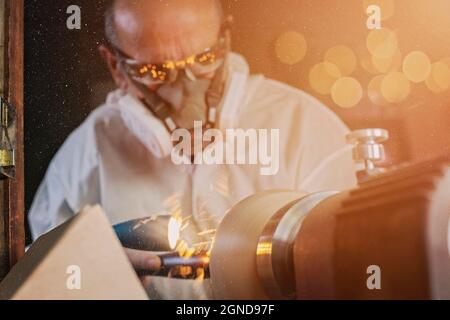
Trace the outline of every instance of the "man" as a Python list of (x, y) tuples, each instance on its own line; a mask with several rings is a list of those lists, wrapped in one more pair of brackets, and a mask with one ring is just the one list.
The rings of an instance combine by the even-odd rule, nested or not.
[[(250, 76), (247, 63), (242, 57), (229, 51), (229, 37), (219, 1), (206, 0), (165, 0), (159, 1), (137, 0), (115, 0), (106, 15), (106, 31), (109, 43), (99, 49), (118, 88), (67, 140), (53, 160), (34, 200), (29, 216), (33, 237), (36, 238), (67, 220), (88, 204), (101, 204), (113, 224), (157, 214), (177, 215), (185, 219), (191, 216), (190, 223), (200, 232), (216, 228), (227, 210), (245, 197), (264, 190), (277, 189), (296, 189), (308, 192), (323, 190), (340, 190), (353, 186), (355, 182), (352, 159), (345, 143), (346, 127), (333, 113), (312, 97), (300, 91), (259, 75)], [(259, 166), (252, 164), (177, 164), (173, 156), (173, 143), (169, 138), (180, 129), (193, 134), (196, 124), (203, 123), (203, 129), (215, 129), (224, 132), (228, 129), (255, 129), (278, 130), (279, 168), (271, 175), (262, 175)], [(161, 262), (150, 253), (127, 250), (128, 254), (135, 268), (153, 270)], [(163, 287), (163, 283), (157, 290), (161, 298), (179, 297), (187, 292), (171, 292), (176, 285)], [(189, 297), (208, 297), (202, 289), (189, 288)], [(191, 160), (198, 155), (189, 149)]]

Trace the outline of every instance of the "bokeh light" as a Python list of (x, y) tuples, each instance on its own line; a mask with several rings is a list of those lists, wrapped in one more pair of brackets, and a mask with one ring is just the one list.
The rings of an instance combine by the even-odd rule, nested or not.
[(323, 62), (314, 66), (311, 70), (309, 76), (309, 81), (312, 88), (317, 92), (324, 95), (330, 94), (332, 86), (341, 76), (339, 68), (335, 65), (331, 63), (327, 62)]
[(444, 91), (450, 88), (450, 68), (446, 63), (442, 62), (436, 62), (432, 67), (431, 75), (438, 86), (444, 90)]
[(331, 48), (326, 52), (324, 61), (331, 63), (337, 66), (343, 76), (351, 75), (355, 70), (357, 65), (357, 59), (355, 53), (348, 47), (343, 45), (339, 45)]
[(299, 63), (305, 57), (307, 50), (307, 43), (303, 35), (297, 32), (293, 31), (289, 31), (282, 34), (277, 40), (275, 45), (275, 49), (276, 55), (281, 62), (289, 65), (293, 65)]
[(371, 102), (378, 106), (386, 106), (390, 104), (383, 96), (382, 92), (381, 91), (381, 85), (385, 77), (385, 75), (380, 75), (375, 77), (370, 81), (370, 82), (368, 86), (368, 96)]
[(440, 93), (445, 91), (450, 88), (450, 66), (440, 60), (439, 62), (433, 64), (431, 70), (430, 75), (427, 77), (426, 82), (427, 87), (434, 93)]
[(380, 74), (380, 71), (377, 70), (373, 64), (372, 59), (373, 61), (373, 56), (369, 54), (371, 53), (366, 52), (362, 52), (359, 56), (361, 67), (366, 71), (372, 75), (376, 75)]
[(339, 106), (343, 108), (350, 108), (355, 106), (361, 101), (363, 94), (363, 90), (361, 85), (358, 80), (350, 77), (344, 77), (337, 80), (332, 87), (331, 91), (331, 95), (334, 102)]
[(425, 83), (428, 89), (434, 93), (438, 94), (444, 91), (441, 87), (438, 86), (434, 80), (434, 79), (430, 73), (430, 76), (426, 79)]
[(398, 71), (401, 69), (402, 65), (402, 55), (399, 50), (392, 56), (387, 58), (383, 58), (375, 56), (372, 56), (371, 61), (373, 66), (378, 72), (383, 73), (388, 73), (394, 71)]
[(404, 101), (409, 95), (411, 91), (411, 85), (407, 77), (403, 73), (396, 71), (390, 73), (385, 76), (381, 83), (381, 92), (384, 98), (388, 101), (392, 103), (398, 103)]
[(431, 72), (431, 62), (427, 55), (420, 51), (413, 51), (406, 56), (403, 62), (403, 72), (407, 78), (411, 81), (415, 83), (419, 83), (427, 79)]
[(367, 48), (372, 55), (381, 58), (389, 58), (393, 56), (398, 50), (398, 42), (397, 35), (392, 31), (386, 28), (376, 29), (371, 31), (368, 36), (366, 42)]
[(364, 0), (363, 3), (364, 9), (366, 13), (368, 7), (372, 5), (376, 5), (380, 7), (381, 13), (381, 19), (382, 21), (386, 20), (390, 18), (394, 15), (395, 9), (394, 1), (392, 0)]

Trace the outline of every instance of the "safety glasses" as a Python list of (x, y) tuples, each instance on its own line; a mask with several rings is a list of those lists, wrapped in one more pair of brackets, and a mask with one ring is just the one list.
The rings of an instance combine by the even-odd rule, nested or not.
[(185, 72), (186, 76), (192, 80), (210, 75), (217, 71), (224, 62), (229, 48), (229, 38), (228, 33), (221, 33), (215, 46), (207, 49), (200, 53), (192, 55), (184, 59), (176, 61), (167, 61), (161, 64), (145, 63), (140, 62), (130, 57), (118, 48), (112, 46), (118, 57), (119, 61), (122, 65), (126, 73), (135, 80), (147, 86), (161, 85), (166, 83), (170, 83), (176, 80), (180, 72)]

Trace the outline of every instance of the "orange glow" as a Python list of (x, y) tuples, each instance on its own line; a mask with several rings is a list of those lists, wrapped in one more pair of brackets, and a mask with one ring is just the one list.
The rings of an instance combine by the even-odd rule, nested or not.
[(385, 106), (389, 105), (389, 101), (386, 100), (383, 96), (381, 90), (381, 84), (385, 77), (384, 75), (381, 75), (374, 77), (370, 82), (368, 86), (368, 96), (371, 102), (379, 106)]
[(307, 50), (307, 44), (305, 39), (303, 35), (297, 32), (290, 31), (281, 35), (277, 40), (275, 45), (275, 49), (276, 55), (280, 61), (288, 65), (293, 65), (299, 63), (305, 57)]
[(192, 267), (188, 266), (179, 266), (177, 272), (183, 277), (188, 277), (192, 275), (193, 274), (193, 270)]
[(311, 87), (317, 92), (324, 95), (330, 94), (332, 86), (333, 86), (337, 79), (341, 77), (341, 74), (337, 66), (328, 62), (324, 62), (316, 65), (312, 68), (309, 75), (309, 79)]
[(433, 81), (440, 90), (438, 91), (440, 92), (447, 91), (450, 87), (450, 68), (446, 63), (442, 62), (438, 62), (432, 65), (432, 70), (430, 74), (429, 79), (431, 77)]
[(181, 257), (185, 256), (188, 249), (188, 247), (185, 241), (184, 240), (180, 240), (178, 246), (177, 244), (176, 250), (179, 254)]
[(399, 72), (393, 72), (385, 76), (381, 84), (381, 92), (384, 98), (388, 101), (392, 103), (398, 103), (406, 99), (409, 95), (411, 90), (411, 86), (409, 81), (403, 73)]
[(438, 94), (443, 92), (446, 90), (444, 90), (438, 86), (434, 80), (434, 79), (430, 73), (430, 76), (426, 79), (425, 83), (428, 89), (434, 93)]
[(372, 61), (374, 57), (368, 53), (365, 52), (360, 55), (360, 63), (362, 68), (370, 74), (373, 75), (377, 75), (381, 73), (376, 69)]
[(413, 51), (406, 56), (403, 62), (403, 72), (405, 75), (411, 82), (418, 83), (422, 82), (426, 80), (430, 74), (431, 70), (431, 62), (427, 55), (420, 51)]
[(371, 59), (374, 68), (381, 73), (387, 73), (400, 70), (402, 66), (402, 56), (401, 54), (398, 50), (393, 56), (386, 58), (381, 58), (376, 56), (372, 56)]
[[(392, 131), (392, 139), (387, 144), (388, 163), (396, 163), (441, 154), (447, 150), (450, 143), (448, 131), (450, 120), (450, 88), (442, 92), (447, 86), (447, 70), (441, 66), (433, 66), (425, 82), (417, 85), (407, 79), (403, 73), (403, 60), (410, 52), (418, 50), (425, 52), (433, 64), (450, 61), (450, 45), (450, 0), (367, 0), (341, 1), (330, 10), (330, 1), (303, 1), (288, 0), (275, 6), (270, 0), (258, 1), (230, 1), (227, 5), (231, 14), (235, 15), (236, 35), (233, 39), (233, 48), (249, 59), (252, 70), (279, 81), (294, 85), (312, 95), (337, 113), (352, 129), (373, 126), (379, 126)], [(307, 54), (301, 62), (293, 67), (281, 63), (274, 52), (274, 42), (284, 32), (290, 30), (301, 32), (308, 44)], [(360, 82), (367, 94), (355, 108), (344, 110), (336, 105), (330, 94), (333, 86), (338, 78), (351, 76)], [(339, 75), (331, 75), (321, 66), (315, 66), (327, 61), (326, 52), (337, 45), (344, 45), (357, 54), (359, 64), (351, 75), (343, 75), (338, 65), (334, 65), (339, 71)], [(379, 5), (381, 10), (382, 29), (378, 31), (369, 30), (366, 24), (368, 17), (366, 10), (369, 5)], [(314, 76), (313, 67), (323, 76)], [(394, 83), (396, 78), (400, 80), (399, 84)], [(384, 81), (383, 92), (380, 86)]]
[(196, 275), (196, 279), (197, 281), (201, 281), (205, 279), (205, 270), (203, 268), (199, 268), (198, 270), (197, 268)]
[(331, 92), (332, 98), (335, 103), (339, 106), (343, 108), (350, 108), (355, 106), (359, 103), (362, 98), (363, 94), (363, 90), (361, 84), (356, 79), (348, 77), (344, 77), (337, 80), (333, 86)]
[(183, 257), (187, 259), (192, 257), (195, 254), (196, 250), (195, 248), (188, 248), (183, 256)]
[(270, 242), (261, 242), (263, 243), (258, 243), (257, 250), (257, 256), (266, 255), (270, 255), (272, 252), (272, 243)]
[(389, 58), (393, 56), (398, 50), (398, 42), (397, 35), (392, 31), (386, 28), (381, 29), (376, 29), (371, 31), (368, 36), (366, 40), (366, 44), (369, 51), (372, 55), (381, 58)]
[(356, 56), (352, 50), (346, 46), (341, 45), (335, 46), (330, 49), (326, 52), (324, 61), (332, 64), (338, 67), (339, 71), (340, 71), (341, 75), (346, 76), (351, 74), (355, 71), (357, 64), (357, 60)]

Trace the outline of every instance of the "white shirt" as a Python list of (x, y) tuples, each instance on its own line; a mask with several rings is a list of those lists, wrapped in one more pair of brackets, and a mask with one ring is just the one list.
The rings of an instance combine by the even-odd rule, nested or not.
[[(247, 196), (269, 189), (294, 189), (309, 192), (332, 190), (342, 190), (354, 186), (356, 182), (350, 146), (346, 145), (345, 136), (349, 131), (339, 118), (320, 102), (306, 93), (260, 75), (250, 76), (247, 63), (240, 55), (231, 54), (230, 73), (221, 107), (219, 127), (222, 131), (228, 128), (280, 129), (280, 165), (278, 173), (272, 176), (261, 176), (259, 165), (175, 165), (169, 157), (162, 159), (155, 157), (151, 150), (157, 136), (154, 118), (144, 105), (130, 103), (130, 97), (118, 91), (110, 93), (105, 104), (96, 109), (79, 128), (73, 132), (55, 156), (37, 193), (29, 214), (30, 225), (34, 239), (63, 223), (87, 205), (101, 204), (112, 224), (157, 214), (180, 214), (185, 217), (191, 216), (200, 231), (216, 228), (228, 209)], [(174, 297), (162, 292), (161, 297)], [(203, 293), (195, 297), (206, 297)]]

